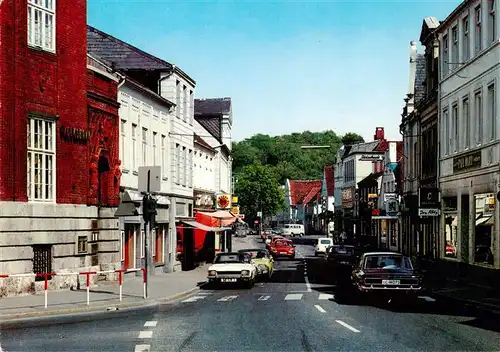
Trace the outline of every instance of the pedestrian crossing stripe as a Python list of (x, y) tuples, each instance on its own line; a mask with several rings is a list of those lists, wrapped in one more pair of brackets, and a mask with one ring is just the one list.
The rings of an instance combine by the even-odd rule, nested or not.
[(323, 294), (323, 293), (319, 295), (318, 299), (321, 300), (329, 300), (334, 298), (334, 295), (332, 294)]
[(222, 301), (231, 301), (239, 297), (235, 295), (232, 296), (226, 296), (219, 299), (217, 301), (221, 302)]
[(287, 295), (286, 295), (284, 299), (287, 300), (301, 300), (303, 296), (303, 294), (289, 294)]
[(196, 295), (197, 296), (193, 296), (186, 299), (181, 302), (185, 303), (192, 302), (196, 302), (203, 299), (207, 297), (208, 296), (202, 295), (204, 296), (200, 296)]

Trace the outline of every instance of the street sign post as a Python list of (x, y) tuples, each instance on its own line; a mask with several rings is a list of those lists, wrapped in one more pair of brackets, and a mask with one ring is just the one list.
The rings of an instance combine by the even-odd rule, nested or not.
[(143, 195), (142, 208), (144, 224), (144, 244), (140, 244), (144, 246), (144, 269), (146, 274), (145, 277), (145, 292), (146, 298), (148, 293), (148, 277), (153, 276), (155, 270), (151, 250), (151, 242), (155, 239), (150, 238), (152, 233), (151, 229), (155, 226), (155, 216), (157, 213), (157, 201), (151, 195), (152, 192), (160, 192), (161, 188), (161, 166), (154, 166), (152, 167), (139, 167), (139, 190)]

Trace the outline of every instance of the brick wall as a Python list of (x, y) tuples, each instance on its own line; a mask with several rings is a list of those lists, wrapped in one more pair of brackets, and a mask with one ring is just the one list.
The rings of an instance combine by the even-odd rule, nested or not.
[(56, 198), (58, 203), (84, 204), (87, 200), (88, 186), (88, 147), (84, 144), (69, 143), (60, 140), (59, 131), (60, 125), (88, 130), (86, 86), (86, 0), (60, 0), (56, 2), (56, 54), (29, 48), (27, 42), (27, 0), (6, 0), (0, 4), (0, 71), (1, 75), (0, 88), (0, 200), (27, 201), (27, 168), (26, 164), (27, 152), (27, 113), (42, 114), (57, 118), (56, 132), (57, 138), (57, 176)]

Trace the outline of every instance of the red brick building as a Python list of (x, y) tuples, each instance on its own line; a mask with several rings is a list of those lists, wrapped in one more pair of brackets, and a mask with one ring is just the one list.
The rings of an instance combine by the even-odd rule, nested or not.
[[(119, 235), (111, 207), (119, 203), (118, 120), (117, 88), (118, 78), (97, 62), (86, 57), (86, 0), (67, 1), (5, 0), (0, 3), (0, 111), (0, 273), (15, 273), (56, 271), (119, 265)], [(54, 277), (50, 285), (68, 288), (77, 279), (68, 277)], [(32, 289), (30, 278), (23, 284), (11, 282), (11, 294)]]

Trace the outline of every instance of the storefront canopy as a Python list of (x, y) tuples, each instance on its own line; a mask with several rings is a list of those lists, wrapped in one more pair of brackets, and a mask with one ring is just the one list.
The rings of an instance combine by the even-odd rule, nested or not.
[(224, 227), (213, 227), (205, 225), (194, 220), (182, 220), (181, 222), (189, 226), (200, 229), (205, 231), (214, 232), (219, 232), (227, 230), (229, 230), (232, 228)]
[(212, 217), (220, 219), (232, 219), (236, 217), (231, 213), (232, 212), (221, 210), (217, 210), (219, 211), (211, 212), (200, 212), (201, 214)]

